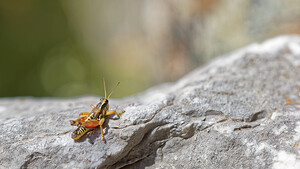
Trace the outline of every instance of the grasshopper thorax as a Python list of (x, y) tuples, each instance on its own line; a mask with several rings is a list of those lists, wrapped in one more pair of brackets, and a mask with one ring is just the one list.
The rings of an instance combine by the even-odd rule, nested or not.
[(104, 98), (101, 98), (97, 105), (96, 104), (97, 109), (102, 110), (108, 110), (109, 106), (109, 104), (107, 103), (109, 103), (108, 99)]

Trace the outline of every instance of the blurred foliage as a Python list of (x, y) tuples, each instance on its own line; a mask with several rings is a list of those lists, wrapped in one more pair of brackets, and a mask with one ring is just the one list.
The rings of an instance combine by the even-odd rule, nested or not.
[(0, 96), (74, 96), (88, 94), (94, 94), (103, 95), (102, 77), (106, 80), (108, 91), (120, 80), (121, 84), (112, 97), (121, 97), (141, 91), (155, 84), (175, 80), (182, 76), (196, 67), (205, 63), (212, 58), (254, 42), (260, 41), (281, 34), (300, 34), (300, 2), (296, 0), (272, 0), (258, 1), (248, 0), (244, 1), (234, 0), (198, 0), (176, 1), (171, 0), (163, 1), (156, 0), (152, 1), (67, 1), (43, 1), (31, 0), (23, 1), (0, 1)]

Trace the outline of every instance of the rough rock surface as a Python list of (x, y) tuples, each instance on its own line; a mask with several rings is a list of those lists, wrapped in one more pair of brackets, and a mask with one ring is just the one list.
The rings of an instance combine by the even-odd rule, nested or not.
[[(119, 119), (114, 115), (106, 122), (104, 131), (107, 142), (102, 143), (100, 129), (88, 137), (84, 137), (76, 142), (70, 138), (71, 132), (77, 128), (69, 125), (69, 120), (76, 119), (79, 112), (90, 110), (89, 105), (98, 103), (99, 97), (91, 96), (84, 96), (76, 98), (4, 98), (0, 99), (0, 129), (0, 168), (7, 168), (153, 168), (300, 168), (300, 105), (294, 102), (300, 102), (300, 36), (281, 36), (259, 44), (254, 44), (225, 56), (220, 57), (205, 66), (195, 70), (176, 82), (154, 87), (137, 95), (118, 100), (110, 99), (110, 109), (123, 110), (127, 111)], [(286, 97), (290, 98), (293, 104), (285, 105)]]

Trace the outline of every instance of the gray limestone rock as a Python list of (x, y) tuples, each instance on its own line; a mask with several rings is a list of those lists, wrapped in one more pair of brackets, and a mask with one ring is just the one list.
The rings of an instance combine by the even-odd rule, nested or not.
[[(176, 82), (156, 86), (136, 95), (121, 99), (110, 99), (110, 108), (118, 111), (125, 110), (120, 119), (116, 116), (109, 117), (104, 125), (104, 132), (107, 143), (102, 142), (100, 130), (77, 141), (71, 140), (71, 132), (77, 128), (70, 125), (69, 120), (75, 120), (79, 113), (85, 111), (90, 111), (89, 104), (96, 104), (100, 97), (86, 96), (74, 98), (33, 98), (29, 97), (5, 98), (0, 99), (0, 125), (1, 129), (0, 138), (0, 168), (206, 168), (300, 168), (300, 105), (294, 102), (300, 100), (300, 37), (295, 35), (274, 38), (259, 44), (254, 44), (224, 56), (219, 57), (208, 64), (195, 70)], [(294, 104), (285, 105), (287, 96)]]

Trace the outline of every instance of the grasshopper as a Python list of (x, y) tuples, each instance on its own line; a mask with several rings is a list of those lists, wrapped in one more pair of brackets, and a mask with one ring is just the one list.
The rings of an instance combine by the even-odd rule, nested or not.
[(79, 115), (77, 120), (70, 120), (71, 125), (75, 126), (79, 126), (78, 127), (77, 129), (73, 131), (72, 136), (71, 134), (72, 139), (77, 140), (79, 139), (87, 133), (89, 135), (93, 133), (95, 128), (99, 126), (101, 131), (102, 137), (102, 139), (105, 143), (105, 140), (103, 132), (103, 124), (105, 121), (105, 117), (112, 114), (116, 114), (119, 118), (121, 114), (125, 112), (124, 110), (119, 113), (118, 113), (114, 110), (108, 111), (109, 107), (109, 102), (108, 100), (111, 95), (116, 88), (120, 83), (119, 81), (117, 84), (107, 97), (106, 92), (105, 81), (103, 78), (104, 87), (105, 97), (100, 99), (100, 100), (95, 106), (91, 104), (90, 106), (92, 109), (90, 113), (88, 112), (81, 112)]

